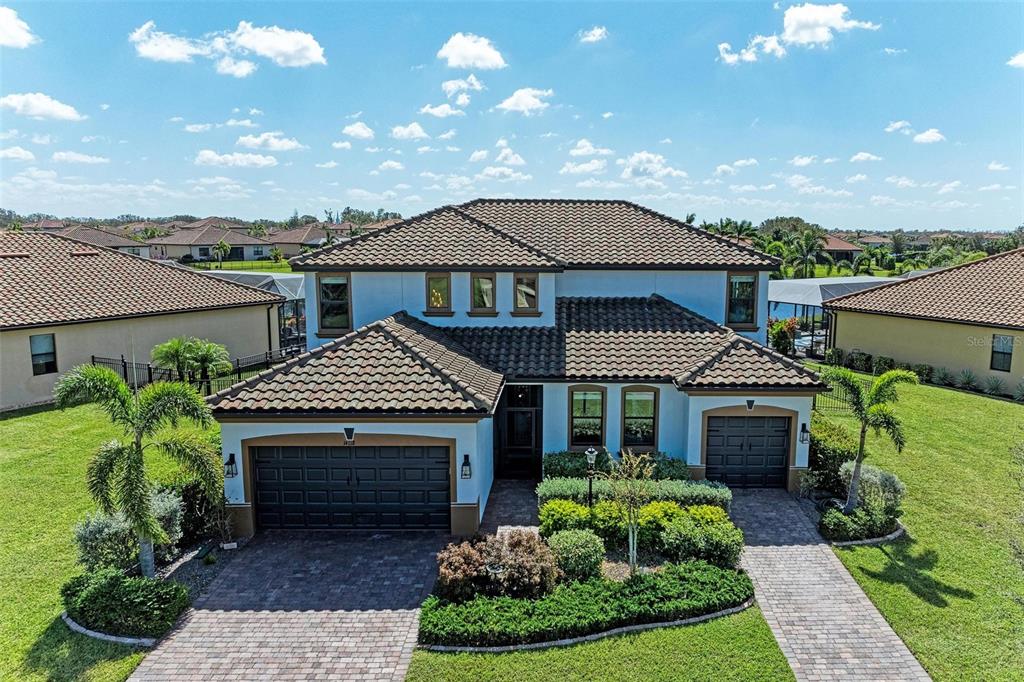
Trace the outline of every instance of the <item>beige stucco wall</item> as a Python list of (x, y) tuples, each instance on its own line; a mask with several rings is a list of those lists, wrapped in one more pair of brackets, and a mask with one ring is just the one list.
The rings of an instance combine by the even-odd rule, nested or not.
[[(1024, 331), (860, 313), (837, 311), (836, 346), (847, 352), (857, 349), (867, 353), (892, 357), (898, 362), (930, 364), (934, 367), (944, 367), (955, 374), (964, 369), (971, 369), (982, 381), (988, 376), (995, 376), (1005, 381), (1007, 391), (1011, 391), (1024, 377)], [(992, 338), (994, 334), (1014, 336), (1015, 342), (1010, 373), (990, 370)]]
[[(268, 305), (254, 306), (36, 328), (0, 332), (0, 410), (49, 401), (53, 387), (60, 374), (78, 365), (90, 362), (92, 355), (119, 359), (122, 354), (130, 360), (133, 354), (137, 362), (147, 362), (153, 346), (175, 336), (194, 336), (226, 345), (231, 358), (266, 352), (270, 348), (278, 348), (277, 305), (272, 306), (269, 331), (267, 313)], [(58, 373), (32, 376), (29, 336), (33, 335), (54, 333), (58, 368)]]

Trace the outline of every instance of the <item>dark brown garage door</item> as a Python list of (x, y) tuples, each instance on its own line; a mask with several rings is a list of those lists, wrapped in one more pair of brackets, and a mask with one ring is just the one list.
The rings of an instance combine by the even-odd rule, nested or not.
[(449, 448), (445, 446), (362, 446), (355, 447), (261, 446), (252, 448), (256, 523), (260, 528), (317, 529), (448, 529), (450, 525), (449, 488)]
[(786, 485), (788, 459), (790, 444), (790, 417), (710, 416), (707, 421), (706, 466), (706, 477), (710, 480), (719, 481), (735, 487), (782, 487)]

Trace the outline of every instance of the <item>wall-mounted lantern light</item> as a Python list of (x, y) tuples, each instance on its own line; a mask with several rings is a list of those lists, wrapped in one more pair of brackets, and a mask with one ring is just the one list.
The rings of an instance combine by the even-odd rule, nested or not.
[(461, 467), (461, 479), (471, 479), (471, 467), (469, 458), (469, 454), (464, 454), (464, 458)]
[(344, 427), (343, 431), (346, 445), (351, 445), (354, 443), (355, 431), (354, 427)]
[(748, 411), (753, 411), (755, 404), (755, 400), (751, 399), (747, 399), (749, 400), (746, 400), (746, 406)]
[(807, 427), (807, 423), (802, 423), (799, 435), (799, 442), (803, 444), (809, 443), (810, 439), (810, 432)]
[(238, 468), (236, 462), (236, 456), (233, 452), (228, 454), (227, 460), (224, 465), (224, 474), (225, 478), (232, 478), (238, 475)]
[(588, 469), (587, 467), (588, 489), (588, 507), (593, 507), (593, 483), (595, 472), (596, 459), (598, 452), (594, 447), (590, 447), (585, 452)]

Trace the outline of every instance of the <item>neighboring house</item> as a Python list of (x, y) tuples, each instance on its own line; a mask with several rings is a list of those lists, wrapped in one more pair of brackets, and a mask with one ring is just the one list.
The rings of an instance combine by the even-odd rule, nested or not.
[(120, 357), (147, 363), (152, 347), (174, 336), (194, 336), (225, 344), (233, 357), (262, 353), (279, 347), (273, 324), (282, 297), (199, 273), (51, 234), (0, 232), (0, 290), (4, 302), (0, 309), (0, 410), (50, 401), (57, 377), (75, 366), (90, 362), (92, 356)]
[(201, 229), (211, 227), (215, 227), (233, 230), (239, 230), (244, 231), (250, 228), (248, 224), (236, 222), (213, 216), (191, 222), (182, 224), (180, 229)]
[(863, 249), (859, 246), (850, 242), (833, 235), (827, 233), (824, 251), (836, 262), (846, 260), (852, 264), (857, 257), (863, 253)]
[(144, 242), (135, 241), (124, 236), (96, 228), (81, 225), (77, 225), (61, 230), (58, 234), (91, 244), (105, 247), (138, 256), (150, 258), (150, 246)]
[(890, 357), (899, 362), (946, 368), (955, 374), (968, 368), (982, 381), (989, 377), (996, 377), (1004, 381), (1008, 392), (1024, 379), (1024, 249), (1018, 249), (977, 261), (936, 271), (827, 301), (824, 306), (836, 316), (829, 345), (849, 352), (854, 350)]
[(279, 232), (270, 235), (266, 238), (280, 249), (285, 257), (297, 256), (304, 247), (310, 249), (316, 249), (323, 245), (327, 238), (327, 231), (316, 224), (312, 224)]
[(255, 528), (438, 528), (465, 535), (477, 531), (495, 477), (538, 478), (543, 452), (595, 448), (660, 452), (687, 461), (694, 477), (724, 481), (732, 485), (796, 487), (808, 464), (807, 438), (814, 393), (826, 389), (815, 373), (761, 345), (766, 335), (768, 274), (780, 267), (777, 259), (626, 201), (478, 200), (435, 210), (290, 260), (294, 270), (305, 272), (308, 353), (211, 397), (229, 473), (224, 486), (237, 531), (248, 534)]
[(229, 261), (256, 260), (269, 258), (273, 245), (270, 241), (233, 230), (210, 226), (191, 229), (183, 228), (163, 237), (159, 237), (146, 241), (152, 248), (152, 256), (156, 258), (179, 260), (188, 255), (195, 261), (216, 261), (217, 257), (213, 247), (222, 240), (231, 246), (231, 252), (222, 260)]
[(26, 223), (21, 226), (23, 230), (30, 231), (57, 231), (62, 230), (65, 226), (63, 221), (51, 219), (43, 219), (30, 223)]
[(305, 327), (305, 313), (304, 276), (300, 273), (259, 272), (212, 269), (206, 272), (213, 276), (254, 287), (283, 296), (285, 300), (279, 305), (278, 316), (279, 342), (281, 347), (306, 347)]
[(856, 238), (856, 241), (861, 244), (867, 247), (879, 247), (892, 245), (892, 239), (883, 235), (867, 235)]

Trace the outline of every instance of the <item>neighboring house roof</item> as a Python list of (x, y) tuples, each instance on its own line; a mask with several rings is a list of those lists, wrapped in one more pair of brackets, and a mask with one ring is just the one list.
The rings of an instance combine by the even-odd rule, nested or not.
[(890, 244), (893, 242), (890, 238), (883, 235), (867, 235), (856, 239), (861, 243), (870, 245), (873, 244)]
[(1003, 327), (1024, 329), (1024, 247), (977, 261), (940, 270), (914, 278), (890, 283), (865, 291), (833, 299), (824, 304), (831, 309)]
[(0, 232), (0, 289), (4, 303), (0, 308), (0, 329), (7, 329), (264, 304), (281, 302), (283, 298), (250, 287), (225, 281), (197, 272), (174, 267), (146, 259), (53, 234)]
[(458, 206), (446, 206), (362, 235), (291, 261), (297, 270), (311, 270), (344, 267), (352, 269), (409, 269), (471, 267), (595, 268), (776, 269), (780, 261), (743, 244), (702, 230), (627, 201), (478, 199)]
[(50, 219), (43, 219), (30, 223), (22, 224), (22, 229), (27, 230), (60, 230), (65, 226), (63, 221)]
[(274, 243), (281, 244), (320, 245), (327, 236), (327, 232), (321, 227), (315, 224), (311, 224), (305, 226), (279, 232), (270, 235), (267, 239)]
[(440, 413), (487, 414), (495, 408), (503, 383), (501, 375), (483, 366), (434, 327), (401, 312), (360, 329), (218, 393), (208, 399), (215, 412), (222, 413), (342, 414), (347, 413), (436, 414)]
[(263, 245), (272, 246), (271, 242), (261, 238), (251, 236), (245, 233), (217, 227), (207, 227), (192, 229), (182, 229), (165, 236), (151, 239), (145, 242), (152, 245), (210, 246), (217, 244), (221, 240), (232, 246), (255, 245)]
[(825, 251), (863, 251), (862, 247), (830, 234), (826, 234)]
[(147, 246), (146, 244), (132, 240), (121, 235), (88, 226), (78, 225), (61, 230), (58, 234), (91, 244), (111, 248), (138, 248)]
[(189, 223), (185, 223), (181, 225), (181, 229), (196, 229), (210, 227), (239, 228), (247, 227), (245, 224), (212, 216)]

